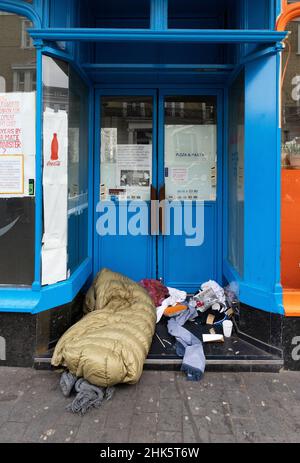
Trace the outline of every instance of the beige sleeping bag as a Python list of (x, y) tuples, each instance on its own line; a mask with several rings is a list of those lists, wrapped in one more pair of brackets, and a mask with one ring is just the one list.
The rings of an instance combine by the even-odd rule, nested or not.
[(106, 387), (121, 383), (136, 383), (142, 374), (144, 362), (149, 351), (155, 330), (156, 318), (156, 312), (155, 307), (150, 297), (142, 287), (125, 276), (103, 269), (96, 277), (92, 286), (86, 296), (84, 311), (89, 312), (63, 335), (56, 346), (52, 360), (52, 366), (65, 366), (78, 377), (83, 377), (91, 383), (99, 386)]

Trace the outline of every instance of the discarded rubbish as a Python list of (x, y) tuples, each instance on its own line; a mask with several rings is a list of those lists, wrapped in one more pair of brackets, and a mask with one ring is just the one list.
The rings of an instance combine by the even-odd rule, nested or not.
[(168, 297), (169, 293), (169, 291), (159, 280), (151, 279), (142, 279), (139, 284), (146, 290), (152, 299), (156, 307), (161, 305), (164, 300)]
[(223, 332), (225, 337), (231, 337), (232, 332), (233, 324), (231, 320), (225, 320), (222, 325), (223, 325)]
[(188, 306), (184, 304), (180, 303), (175, 304), (177, 305), (167, 307), (164, 311), (164, 315), (170, 317), (179, 315), (179, 313), (187, 309)]
[(166, 347), (162, 340), (157, 333), (155, 333), (157, 338), (158, 338), (159, 342), (161, 343), (164, 348)]
[(172, 346), (172, 343), (165, 339), (163, 339), (163, 341), (171, 346)]
[(202, 337), (204, 343), (215, 342), (220, 342), (220, 343), (224, 342), (224, 337), (223, 335), (215, 334), (203, 334)]
[(110, 400), (114, 393), (114, 388), (110, 387), (106, 388), (96, 386), (90, 383), (83, 378), (78, 378), (70, 372), (66, 371), (62, 373), (60, 380), (60, 385), (62, 392), (65, 397), (69, 397), (73, 390), (77, 393), (72, 403), (68, 405), (66, 409), (76, 414), (85, 415), (91, 408), (99, 408), (104, 400)]
[(184, 308), (180, 308), (182, 309), (176, 311), (176, 309), (173, 311), (172, 307), (174, 307), (178, 304), (185, 302), (187, 297), (187, 293), (174, 288), (169, 287), (167, 288), (168, 292), (168, 297), (162, 301), (157, 309), (157, 323), (159, 322), (161, 318), (165, 313), (166, 309), (170, 310), (171, 311), (173, 316), (175, 316), (182, 310), (184, 310), (188, 308), (187, 304), (184, 305)]
[[(187, 293), (174, 288), (167, 288), (168, 293), (164, 300), (157, 307), (157, 324), (163, 316), (169, 317), (168, 326), (169, 334), (176, 338), (175, 348), (178, 356), (183, 357), (182, 370), (186, 372), (188, 380), (197, 381), (202, 378), (205, 368), (205, 358), (202, 343), (224, 343), (224, 337), (232, 336), (231, 335), (233, 325), (230, 319), (234, 316), (236, 304), (238, 303), (237, 298), (232, 286), (228, 286), (224, 290), (216, 281), (210, 280), (201, 285), (200, 289), (193, 296), (187, 296)], [(186, 322), (193, 322), (194, 325), (207, 327), (209, 333), (200, 333), (196, 336), (187, 329), (183, 327)], [(161, 339), (156, 332), (157, 338), (165, 350), (167, 345), (173, 346), (166, 338)], [(224, 334), (220, 334), (219, 329), (224, 326)]]
[(203, 376), (205, 368), (205, 358), (202, 343), (199, 339), (183, 327), (187, 320), (195, 318), (198, 312), (194, 309), (188, 309), (175, 318), (171, 318), (168, 323), (168, 330), (170, 334), (176, 338), (176, 352), (179, 357), (183, 357), (183, 361), (180, 369), (186, 373), (188, 381), (199, 381)]

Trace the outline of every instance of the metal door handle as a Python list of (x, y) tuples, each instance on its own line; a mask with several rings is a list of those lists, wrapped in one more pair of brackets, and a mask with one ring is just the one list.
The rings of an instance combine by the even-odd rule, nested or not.
[(155, 235), (156, 236), (158, 235), (159, 221), (159, 220), (157, 216), (157, 191), (155, 187), (151, 184), (151, 188), (150, 197), (151, 198), (150, 205), (150, 231), (151, 235)]
[(160, 188), (159, 193), (159, 207), (160, 205), (159, 214), (159, 228), (160, 234), (165, 235), (165, 206), (164, 202), (165, 198), (165, 184)]
[(155, 187), (154, 188), (153, 184), (151, 184), (150, 197), (152, 202), (152, 200), (157, 200), (157, 191)]

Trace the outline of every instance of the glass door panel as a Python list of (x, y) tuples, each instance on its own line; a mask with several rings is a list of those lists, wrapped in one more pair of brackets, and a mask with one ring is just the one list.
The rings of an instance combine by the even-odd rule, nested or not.
[(165, 98), (165, 194), (167, 200), (181, 200), (216, 201), (217, 173), (217, 125), (216, 97), (210, 96), (174, 96)]
[(113, 200), (117, 201), (132, 200), (141, 200), (146, 201), (150, 200), (152, 179), (152, 171), (153, 103), (151, 96), (145, 97), (140, 96), (128, 97), (113, 97), (102, 97), (101, 120), (101, 166), (100, 195), (102, 200)]

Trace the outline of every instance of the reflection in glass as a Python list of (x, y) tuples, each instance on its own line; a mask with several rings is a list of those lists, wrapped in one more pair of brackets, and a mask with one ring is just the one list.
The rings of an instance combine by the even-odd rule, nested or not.
[(242, 277), (244, 270), (244, 121), (245, 117), (244, 94), (244, 75), (242, 72), (232, 85), (229, 92), (229, 123), (228, 156), (228, 260), (239, 273)]
[(153, 106), (151, 97), (102, 97), (101, 102), (101, 140), (100, 195), (102, 200), (108, 199), (117, 200), (150, 200), (150, 189), (152, 181), (152, 145), (153, 125), (152, 118)]
[(216, 97), (210, 97), (185, 96), (186, 97), (167, 97), (165, 101), (165, 177), (166, 199), (173, 200), (196, 200), (216, 201), (217, 175), (217, 134)]
[[(36, 76), (36, 53), (31, 40), (27, 32), (27, 28), (33, 26), (27, 18), (0, 10), (0, 99), (2, 103), (0, 107), (0, 157), (17, 153), (5, 148), (8, 135), (5, 131), (12, 130), (18, 130), (18, 136), (21, 141), (20, 153), (23, 157), (25, 169), (23, 177), (24, 185), (24, 194), (4, 194), (1, 187), (0, 200), (0, 285), (31, 285), (34, 279), (34, 241), (35, 219), (35, 102)], [(9, 121), (5, 108), (7, 104), (14, 104), (19, 105), (20, 111), (13, 116), (15, 120)]]
[(296, 19), (288, 23), (287, 28), (290, 32), (286, 43), (286, 47), (283, 53), (282, 97), (282, 164), (283, 168), (300, 169), (300, 33), (300, 19)]
[[(44, 120), (49, 113), (53, 113), (55, 119), (66, 117), (67, 123), (66, 136), (67, 142), (67, 175), (68, 179), (67, 196), (68, 234), (68, 271), (70, 275), (88, 256), (88, 94), (88, 89), (86, 85), (69, 64), (59, 60), (43, 56), (43, 74)], [(56, 142), (57, 134), (53, 133), (51, 148), (51, 154), (56, 144), (62, 146), (62, 140)]]
[(299, 219), (300, 209), (300, 18), (296, 18), (288, 23), (286, 28), (290, 33), (286, 40), (286, 46), (283, 53), (282, 62), (282, 129), (281, 134), (282, 138), (281, 155), (282, 166), (281, 177), (281, 221), (281, 282), (284, 288), (295, 289), (299, 290), (300, 284), (300, 270), (299, 266), (300, 258), (300, 245), (299, 241), (300, 231), (300, 223)]

